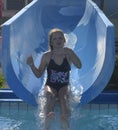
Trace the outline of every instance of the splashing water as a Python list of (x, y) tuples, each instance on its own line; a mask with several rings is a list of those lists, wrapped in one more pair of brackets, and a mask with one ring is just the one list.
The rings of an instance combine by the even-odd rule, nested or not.
[[(79, 117), (79, 109), (77, 107), (80, 102), (81, 98), (82, 90), (83, 92), (83, 88), (80, 84), (78, 88), (77, 88), (74, 86), (70, 86), (69, 89), (69, 95), (68, 102), (69, 106), (68, 104), (70, 111), (71, 109), (71, 115), (69, 119), (70, 129), (73, 129), (73, 121), (77, 121), (77, 120)], [(37, 116), (38, 122), (41, 122), (38, 125), (41, 130), (42, 127), (42, 130), (43, 130), (45, 118), (46, 114), (45, 116), (45, 110), (46, 100), (44, 88), (42, 88), (39, 92), (37, 100), (38, 105)], [(51, 121), (53, 122), (51, 126), (52, 129), (50, 130), (63, 130), (61, 129), (60, 116), (60, 112), (59, 101), (57, 100), (55, 104), (55, 108), (54, 110), (55, 116), (53, 120)]]

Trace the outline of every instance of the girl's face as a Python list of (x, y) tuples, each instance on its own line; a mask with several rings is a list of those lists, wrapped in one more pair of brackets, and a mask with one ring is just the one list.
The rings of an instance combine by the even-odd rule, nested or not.
[(60, 32), (57, 32), (53, 33), (51, 40), (51, 44), (53, 47), (53, 49), (58, 48), (63, 48), (64, 46), (65, 40), (64, 35)]

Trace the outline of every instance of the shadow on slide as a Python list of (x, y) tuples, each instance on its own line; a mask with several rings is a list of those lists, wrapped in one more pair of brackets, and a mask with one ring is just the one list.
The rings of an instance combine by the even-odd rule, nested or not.
[(80, 71), (72, 66), (71, 79), (71, 83), (79, 90), (81, 85), (83, 90), (80, 104), (84, 104), (89, 102), (97, 96), (98, 96), (108, 83), (113, 71), (114, 67), (114, 27), (110, 21), (106, 17), (103, 13), (97, 6), (97, 5), (90, 0), (45, 0), (33, 0), (30, 4), (25, 7), (9, 20), (3, 24), (2, 29), (2, 68), (7, 82), (10, 87), (18, 97), (22, 99), (29, 104), (36, 106), (37, 104), (35, 98), (44, 83), (45, 79), (45, 75), (38, 79), (34, 76), (32, 72), (26, 62), (27, 57), (32, 54), (35, 62), (35, 65), (38, 66), (41, 57), (44, 51), (48, 50), (48, 37), (47, 37), (49, 30), (56, 27), (64, 30), (67, 41), (67, 46), (72, 48), (75, 52), (80, 58), (82, 62), (82, 68)]

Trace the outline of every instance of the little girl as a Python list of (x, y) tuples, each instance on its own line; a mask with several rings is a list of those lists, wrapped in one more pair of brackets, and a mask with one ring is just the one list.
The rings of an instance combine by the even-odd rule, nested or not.
[(35, 67), (32, 56), (28, 57), (27, 62), (27, 63), (31, 68), (33, 72), (37, 78), (40, 78), (46, 68), (47, 72), (47, 79), (45, 84), (45, 88), (46, 98), (47, 99), (45, 109), (46, 116), (45, 119), (45, 130), (49, 130), (50, 128), (50, 121), (54, 116), (54, 111), (55, 101), (57, 97), (58, 99), (60, 104), (61, 116), (60, 116), (62, 127), (63, 130), (68, 130), (69, 126), (68, 120), (70, 113), (70, 111), (68, 105), (68, 101), (67, 99), (69, 94), (68, 90), (69, 86), (69, 80), (71, 67), (71, 63), (73, 63), (77, 68), (81, 68), (81, 62), (79, 58), (77, 56), (72, 49), (65, 47), (64, 46), (65, 42), (66, 42), (63, 31), (59, 29), (55, 28), (56, 29), (52, 29), (49, 33), (49, 44), (50, 48), (49, 51), (45, 52), (42, 57), (40, 64), (38, 68)]

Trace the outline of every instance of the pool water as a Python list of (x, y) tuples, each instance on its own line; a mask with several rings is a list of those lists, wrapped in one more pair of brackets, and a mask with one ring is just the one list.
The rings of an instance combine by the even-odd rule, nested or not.
[[(80, 114), (80, 116), (78, 120), (77, 119), (76, 127), (77, 125), (76, 129), (77, 128), (76, 130), (118, 130), (118, 112), (116, 115), (114, 112), (110, 113), (105, 113), (105, 110), (103, 110), (102, 113), (98, 113), (97, 111), (93, 111), (89, 112), (89, 110), (87, 113), (87, 111), (82, 114)], [(111, 110), (114, 111), (114, 110), (115, 109)]]
[(24, 111), (26, 110), (18, 111), (16, 110), (8, 111), (5, 110), (1, 112), (0, 115), (0, 130), (31, 130), (29, 129), (34, 130), (38, 130), (35, 124), (36, 122), (35, 116), (34, 115), (34, 111)]
[[(112, 105), (106, 104), (89, 104), (78, 108), (74, 110), (72, 115), (70, 119), (70, 130), (118, 130), (118, 105), (116, 104)], [(30, 108), (26, 107), (24, 110), (24, 106), (21, 110), (21, 108), (17, 109), (13, 107), (11, 108), (7, 106), (8, 107), (4, 107), (4, 110), (1, 106), (0, 113), (0, 130), (43, 130), (41, 129), (42, 127), (40, 121), (38, 118), (38, 113), (37, 108), (28, 109)], [(56, 119), (54, 119), (54, 123), (53, 125), (54, 130), (61, 130), (58, 126), (58, 122), (56, 125)]]

